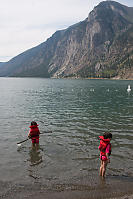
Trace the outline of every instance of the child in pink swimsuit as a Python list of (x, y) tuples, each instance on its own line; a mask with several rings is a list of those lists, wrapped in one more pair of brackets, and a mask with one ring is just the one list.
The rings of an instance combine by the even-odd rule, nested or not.
[(110, 140), (111, 142), (112, 134), (107, 132), (102, 136), (99, 136), (100, 140), (99, 151), (100, 149), (100, 158), (101, 162), (100, 169), (100, 177), (101, 175), (104, 179), (105, 175), (106, 169), (108, 163), (110, 163), (110, 161), (109, 157), (111, 153), (111, 145)]

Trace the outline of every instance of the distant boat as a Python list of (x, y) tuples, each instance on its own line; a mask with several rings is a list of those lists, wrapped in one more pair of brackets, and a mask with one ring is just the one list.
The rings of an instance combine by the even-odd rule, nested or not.
[(127, 92), (130, 92), (131, 90), (130, 84), (129, 86), (128, 84)]

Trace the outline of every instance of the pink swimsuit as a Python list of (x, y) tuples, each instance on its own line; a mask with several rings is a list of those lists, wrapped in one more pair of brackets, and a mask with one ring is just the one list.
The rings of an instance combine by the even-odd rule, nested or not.
[[(101, 154), (101, 151), (100, 154), (100, 159), (104, 161), (108, 160), (107, 159), (107, 157), (106, 156)], [(109, 153), (110, 151), (110, 149), (111, 145), (109, 143), (106, 148), (106, 149), (105, 153)]]

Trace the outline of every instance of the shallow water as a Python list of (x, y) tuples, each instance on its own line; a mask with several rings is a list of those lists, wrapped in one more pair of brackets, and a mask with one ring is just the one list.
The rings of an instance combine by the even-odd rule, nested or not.
[[(108, 166), (107, 175), (107, 184), (112, 187), (122, 183), (125, 179), (132, 188), (133, 178), (133, 158), (132, 154), (133, 148), (133, 90), (128, 94), (126, 90), (129, 83), (133, 89), (133, 81), (97, 80), (74, 80), (31, 78), (0, 78), (0, 132), (1, 136), (0, 143), (0, 175), (1, 183), (7, 183), (3, 192), (9, 189), (8, 182), (14, 186), (14, 184), (30, 185), (32, 183), (38, 183), (47, 187), (51, 187), (51, 191), (56, 185), (65, 186), (64, 190), (71, 189), (72, 184), (74, 186), (80, 185), (89, 186), (91, 191), (94, 186), (96, 191), (101, 184), (98, 174), (99, 165), (98, 136), (103, 134), (104, 131), (109, 131), (113, 134), (111, 162)], [(30, 122), (33, 120), (37, 121), (41, 132), (52, 130), (52, 133), (45, 133), (40, 136), (40, 149), (37, 151), (31, 148), (31, 144), (30, 140), (18, 147), (16, 143), (27, 138)]]

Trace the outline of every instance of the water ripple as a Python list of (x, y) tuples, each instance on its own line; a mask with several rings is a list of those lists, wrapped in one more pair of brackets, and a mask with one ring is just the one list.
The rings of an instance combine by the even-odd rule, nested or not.
[[(133, 106), (132, 93), (128, 96), (126, 89), (129, 82), (127, 81), (118, 81), (86, 80), (56, 80), (29, 78), (9, 78), (1, 79), (0, 77), (0, 91), (1, 95), (0, 102), (1, 114), (0, 118), (1, 122), (0, 126), (1, 128), (1, 146), (3, 150), (0, 151), (1, 159), (0, 175), (1, 179), (32, 181), (29, 176), (40, 177), (38, 180), (49, 179), (53, 180), (74, 178), (76, 176), (82, 176), (82, 171), (91, 176), (97, 176), (99, 165), (99, 153), (98, 149), (99, 141), (98, 136), (107, 131), (112, 132), (113, 136), (112, 143), (112, 150), (111, 163), (109, 166), (109, 171), (112, 175), (119, 174), (119, 175), (124, 174), (131, 173), (133, 169), (132, 148), (133, 150), (133, 125), (132, 121), (133, 117)], [(35, 154), (31, 152), (31, 145), (30, 141), (26, 142), (17, 152), (16, 141), (25, 139), (29, 130), (29, 125), (32, 120), (36, 120), (39, 124), (40, 131), (53, 130), (52, 134), (41, 135), (40, 142), (41, 152)], [(31, 160), (38, 159), (42, 156), (42, 158), (38, 165), (31, 166)], [(132, 88), (133, 86), (133, 82), (129, 81)], [(16, 166), (18, 175), (16, 175)]]

